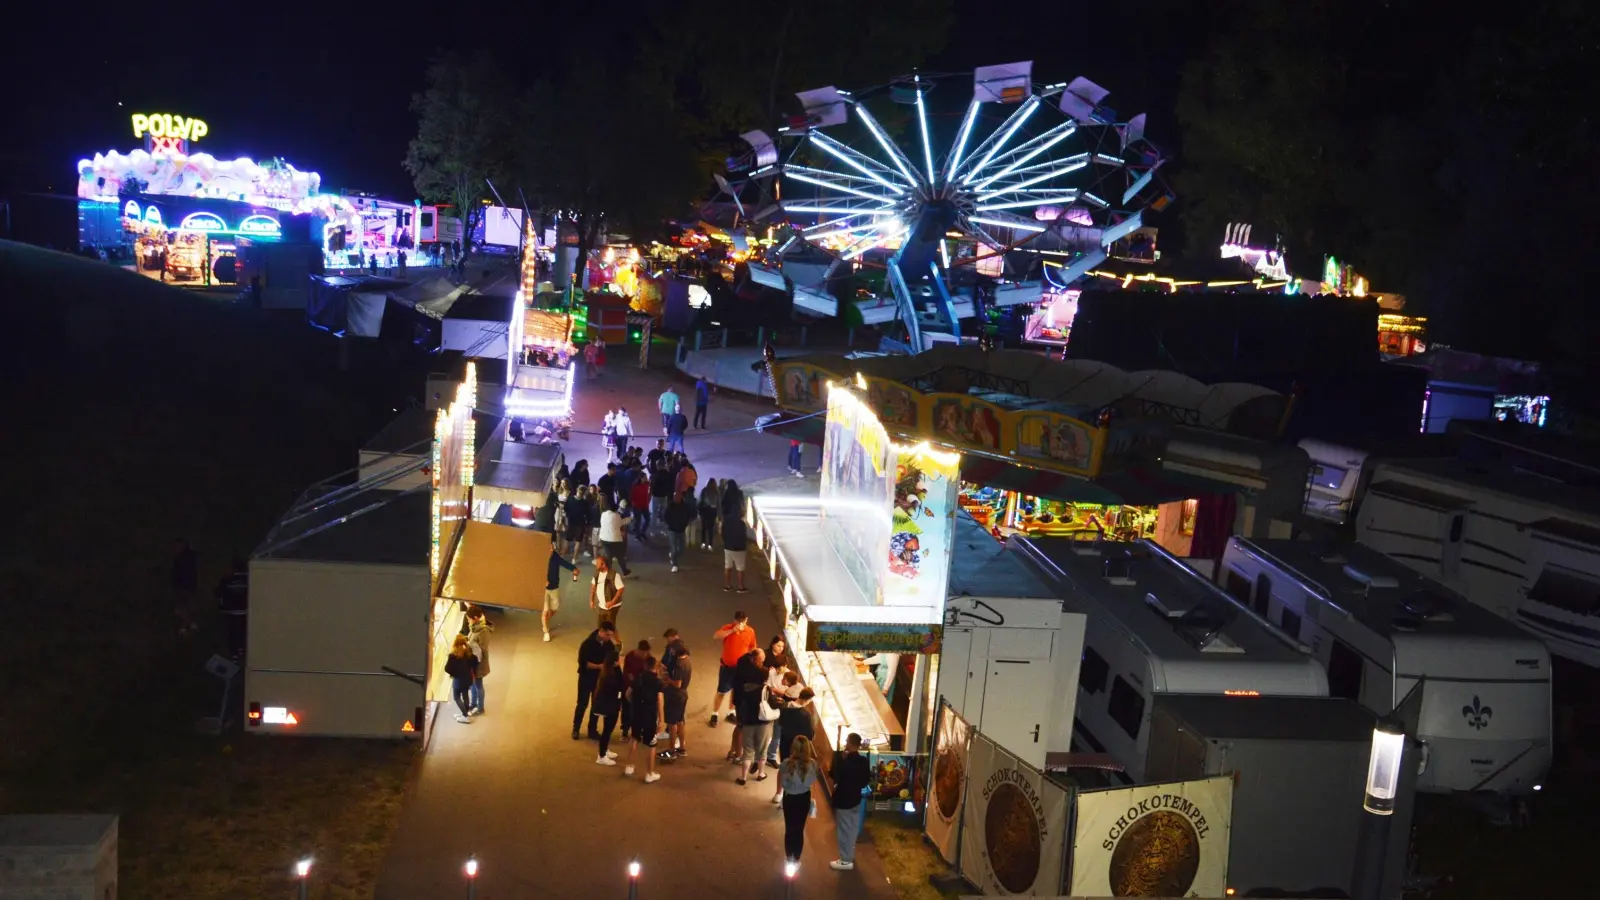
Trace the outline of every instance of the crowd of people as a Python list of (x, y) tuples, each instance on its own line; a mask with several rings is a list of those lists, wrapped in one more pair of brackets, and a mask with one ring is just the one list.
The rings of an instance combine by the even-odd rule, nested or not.
[[(591, 561), (587, 593), (595, 627), (578, 646), (572, 740), (595, 742), (594, 763), (655, 784), (664, 776), (660, 768), (689, 756), (686, 713), (693, 675), (693, 654), (676, 628), (668, 628), (660, 639), (622, 640), (620, 618), (630, 568), (629, 546), (664, 538), (671, 573), (691, 564), (690, 547), (710, 553), (722, 546), (723, 591), (745, 593), (749, 535), (744, 493), (734, 479), (702, 479), (685, 449), (684, 435), (691, 425), (704, 428), (710, 391), (702, 380), (696, 387), (694, 420), (689, 421), (677, 392), (668, 387), (658, 400), (662, 434), (647, 451), (637, 441), (636, 426), (624, 407), (607, 411), (602, 430), (605, 470), (596, 474), (585, 458), (557, 469), (553, 489), (534, 513), (532, 527), (553, 537), (541, 617), (544, 641), (549, 641), (560, 606), (563, 571), (580, 582), (585, 558)], [(781, 633), (761, 645), (746, 613), (739, 612), (712, 636), (721, 648), (709, 726), (731, 725), (725, 756), (738, 785), (774, 780), (770, 801), (784, 816), (784, 857), (797, 864), (803, 851), (807, 820), (817, 815), (812, 793), (823, 770), (815, 745), (814, 697)], [(830, 772), (839, 856), (831, 865), (841, 871), (851, 869), (871, 772), (857, 734), (832, 756)], [(483, 681), (489, 672), (489, 624), (471, 608), (447, 664), (460, 723), (470, 723), (484, 711)]]

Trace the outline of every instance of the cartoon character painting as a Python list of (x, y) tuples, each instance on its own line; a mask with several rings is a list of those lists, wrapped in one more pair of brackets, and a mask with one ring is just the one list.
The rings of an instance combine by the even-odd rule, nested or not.
[(886, 425), (915, 429), (918, 424), (918, 408), (912, 392), (908, 388), (874, 381), (869, 382), (868, 393), (869, 404), (876, 412), (880, 421)]
[[(1093, 442), (1087, 428), (1076, 421), (1054, 417), (1037, 416), (1026, 419), (1022, 429), (1024, 437), (1021, 443), (1023, 455), (1055, 461), (1072, 468), (1085, 469), (1089, 467), (1093, 451)], [(1031, 441), (1027, 438), (1036, 428), (1037, 436)]]
[(987, 406), (979, 404), (968, 405), (953, 399), (942, 399), (936, 403), (934, 411), (934, 430), (937, 435), (951, 441), (973, 445), (997, 451), (1000, 446), (1000, 422), (995, 412)]
[(823, 401), (821, 377), (816, 370), (804, 367), (794, 367), (786, 370), (784, 378), (785, 384), (785, 401), (794, 405), (813, 408), (821, 406)]

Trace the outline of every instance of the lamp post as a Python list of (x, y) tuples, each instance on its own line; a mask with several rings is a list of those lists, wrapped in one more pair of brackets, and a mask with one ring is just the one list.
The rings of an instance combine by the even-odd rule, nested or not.
[(628, 900), (637, 900), (638, 884), (641, 868), (640, 862), (636, 859), (629, 861), (627, 868), (628, 880)]
[(1380, 900), (1384, 881), (1392, 819), (1396, 806), (1406, 752), (1407, 737), (1403, 726), (1392, 718), (1379, 719), (1374, 728), (1366, 787), (1363, 802), (1362, 837), (1353, 886), (1353, 896), (1359, 900)]
[(296, 862), (294, 870), (298, 886), (298, 894), (299, 900), (307, 900), (309, 875), (312, 867), (313, 860), (309, 856), (301, 859)]
[(784, 866), (785, 888), (785, 900), (792, 900), (795, 882), (799, 871), (799, 862), (796, 860), (786, 860)]
[(468, 900), (475, 900), (476, 894), (476, 882), (479, 871), (479, 864), (474, 854), (468, 857), (464, 864), (463, 869), (467, 885), (467, 894)]

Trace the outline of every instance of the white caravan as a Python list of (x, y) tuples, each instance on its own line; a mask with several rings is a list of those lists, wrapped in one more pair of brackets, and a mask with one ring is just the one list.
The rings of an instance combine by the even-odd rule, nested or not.
[(1427, 747), (1427, 761), (1417, 789), (1432, 793), (1475, 792), (1522, 794), (1536, 790), (1548, 773), (1552, 755), (1551, 668), (1548, 650), (1536, 639), (1403, 564), (1359, 543), (1330, 541), (1252, 540), (1232, 537), (1222, 558), (1221, 577), (1235, 602), (1275, 622), (1287, 636), (1307, 643), (1327, 670), (1330, 694), (1359, 702), (1377, 715), (1388, 714), (1423, 680), (1417, 736)]
[(1453, 458), (1382, 462), (1376, 466), (1355, 518), (1357, 539), (1402, 562), (1542, 639), (1553, 653), (1593, 667), (1600, 664), (1600, 492), (1501, 464), (1485, 466)]
[(1144, 781), (1155, 699), (1164, 693), (1247, 697), (1266, 696), (1328, 697), (1327, 675), (1306, 650), (1251, 613), (1237, 608), (1212, 582), (1153, 543), (1081, 542), (1063, 538), (1013, 538), (1021, 552), (1034, 562), (1059, 593), (1065, 611), (1087, 616), (1083, 655), (1079, 673), (1074, 739), (1090, 751), (1107, 754), (1124, 767), (1123, 778), (1133, 784)]

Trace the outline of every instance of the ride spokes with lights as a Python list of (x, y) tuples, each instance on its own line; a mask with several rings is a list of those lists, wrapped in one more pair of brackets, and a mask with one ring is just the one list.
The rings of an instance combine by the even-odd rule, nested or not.
[[(759, 130), (741, 135), (752, 149), (728, 162), (738, 186), (721, 181), (744, 213), (740, 192), (755, 184), (766, 201), (748, 219), (758, 221), (781, 214), (795, 230), (774, 255), (778, 261), (805, 246), (822, 250), (833, 258), (819, 284), (795, 284), (796, 292), (825, 293), (825, 280), (842, 266), (860, 266), (873, 251), (893, 251), (884, 263), (886, 288), (913, 353), (926, 348), (929, 332), (961, 337), (961, 319), (980, 312), (974, 278), (951, 278), (958, 268), (1004, 278), (1012, 251), (1027, 249), (1037, 254), (1008, 274), (1039, 275), (1035, 289), (1009, 292), (1011, 303), (1037, 299), (1045, 286), (1041, 253), (1060, 257), (1049, 283), (1063, 288), (1106, 259), (1109, 247), (1142, 228), (1144, 211), (1164, 208), (1173, 198), (1157, 174), (1167, 158), (1145, 135), (1145, 115), (1122, 121), (1103, 103), (1109, 91), (1085, 78), (1041, 86), (1033, 84), (1031, 61), (979, 68), (970, 75), (971, 96), (947, 143), (937, 133), (935, 87), (964, 83), (965, 77), (914, 74), (879, 88), (853, 93), (830, 86), (796, 94), (805, 112), (778, 128), (776, 139)], [(911, 108), (905, 130), (915, 133), (907, 149), (894, 139), (867, 102), (881, 97)]]

